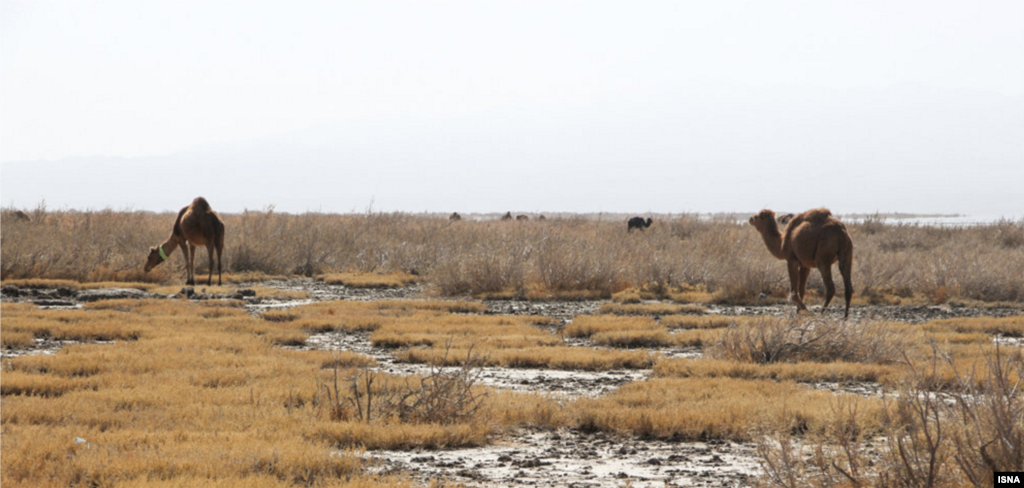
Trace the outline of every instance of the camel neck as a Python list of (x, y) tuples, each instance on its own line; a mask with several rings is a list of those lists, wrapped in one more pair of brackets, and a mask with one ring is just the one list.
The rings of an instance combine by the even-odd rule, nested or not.
[(169, 256), (178, 246), (178, 242), (176, 238), (172, 235), (158, 247), (161, 249), (164, 255)]
[(772, 255), (779, 259), (785, 259), (785, 256), (782, 251), (782, 235), (776, 225), (768, 225), (761, 233), (764, 242)]

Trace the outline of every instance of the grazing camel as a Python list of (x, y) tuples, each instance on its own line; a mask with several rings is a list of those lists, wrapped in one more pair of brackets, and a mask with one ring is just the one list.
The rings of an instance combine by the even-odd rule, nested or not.
[(518, 221), (528, 221), (529, 219), (529, 217), (528, 216), (524, 214), (521, 214), (516, 217), (517, 222)]
[(450, 215), (449, 220), (451, 222), (458, 221), (462, 220), (462, 217), (456, 212), (454, 212)]
[(151, 248), (145, 267), (146, 272), (167, 260), (169, 255), (178, 247), (182, 248), (186, 262), (187, 276), (186, 285), (195, 285), (194, 268), (195, 250), (197, 246), (206, 246), (209, 257), (209, 273), (207, 286), (212, 284), (213, 254), (216, 249), (218, 276), (218, 285), (222, 284), (222, 270), (221, 257), (224, 245), (225, 225), (217, 212), (213, 211), (207, 201), (202, 197), (197, 197), (192, 204), (180, 209), (171, 234), (160, 246)]
[(504, 216), (501, 217), (501, 220), (504, 221), (511, 221), (513, 218), (511, 214), (511, 212), (507, 212)]
[(635, 229), (643, 230), (648, 227), (653, 223), (653, 219), (649, 218), (645, 220), (637, 215), (636, 217), (630, 218), (627, 223), (627, 231), (631, 232)]
[(791, 296), (798, 306), (798, 311), (807, 309), (803, 302), (808, 277), (812, 268), (818, 268), (826, 287), (826, 297), (820, 312), (824, 313), (835, 293), (835, 287), (832, 277), (831, 265), (838, 261), (843, 280), (846, 310), (844, 317), (848, 318), (853, 288), (851, 278), (853, 255), (853, 244), (844, 224), (831, 215), (829, 210), (822, 208), (807, 211), (791, 218), (783, 233), (779, 230), (774, 212), (770, 210), (763, 210), (749, 219), (749, 223), (757, 229), (772, 255), (787, 262), (791, 288)]
[(28, 214), (21, 210), (4, 210), (1, 215), (5, 218), (13, 219), (14, 221), (27, 222), (32, 221)]

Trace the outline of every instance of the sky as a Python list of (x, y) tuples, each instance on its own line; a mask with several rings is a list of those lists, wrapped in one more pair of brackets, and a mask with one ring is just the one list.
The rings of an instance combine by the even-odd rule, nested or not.
[(0, 207), (174, 211), (201, 194), (221, 213), (273, 207), (284, 212), (603, 212), (642, 213), (798, 211), (825, 205), (838, 214), (888, 212), (1024, 217), (1024, 1), (716, 1), (712, 2), (496, 1), (80, 1), (1, 1), (0, 6)]

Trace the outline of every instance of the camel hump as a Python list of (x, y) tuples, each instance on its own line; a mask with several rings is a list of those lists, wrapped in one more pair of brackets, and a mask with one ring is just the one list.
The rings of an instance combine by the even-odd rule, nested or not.
[(826, 220), (833, 216), (830, 210), (826, 208), (818, 208), (804, 212), (801, 216), (804, 220), (815, 221), (821, 221)]
[(212, 209), (209, 204), (204, 197), (201, 196), (194, 199), (191, 205), (195, 210), (204, 212), (208, 212)]
[(795, 216), (790, 219), (787, 226), (787, 229), (795, 228), (805, 223), (806, 223), (816, 226), (824, 225), (834, 220), (831, 211), (825, 208), (819, 208), (806, 211)]

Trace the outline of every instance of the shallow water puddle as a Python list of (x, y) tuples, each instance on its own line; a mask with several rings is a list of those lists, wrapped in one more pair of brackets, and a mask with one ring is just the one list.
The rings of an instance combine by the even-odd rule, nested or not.
[[(526, 368), (480, 367), (473, 369), (479, 372), (479, 383), (494, 388), (525, 392), (549, 393), (571, 397), (583, 396), (594, 397), (613, 391), (625, 383), (644, 380), (650, 375), (651, 370), (574, 371)], [(372, 347), (367, 334), (330, 332), (312, 335), (307, 339), (305, 349), (338, 350), (357, 352), (374, 358), (379, 364), (372, 370), (398, 375), (428, 375), (437, 370), (428, 365), (396, 362), (388, 350)], [(439, 368), (443, 371), (457, 371), (457, 367)]]

